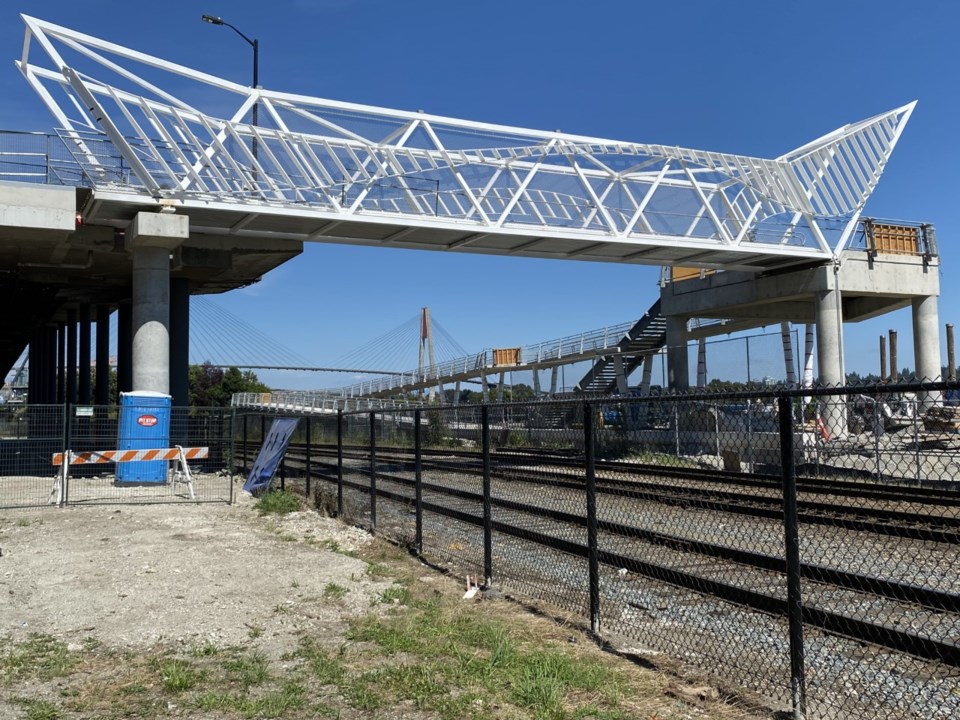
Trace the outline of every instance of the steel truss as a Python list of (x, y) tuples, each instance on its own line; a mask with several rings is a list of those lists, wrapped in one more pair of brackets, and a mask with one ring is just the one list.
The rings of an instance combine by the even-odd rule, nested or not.
[[(267, 232), (316, 241), (350, 241), (437, 249), (623, 262), (753, 268), (836, 257), (845, 247), (916, 103), (843, 127), (778, 158), (770, 159), (532, 130), (368, 106), (247, 87), (25, 15), (26, 34), (19, 69), (55, 117), (66, 143), (99, 197), (238, 213), (219, 229), (223, 233)], [(256, 103), (261, 124), (246, 121)], [(161, 88), (174, 79), (179, 96)]]

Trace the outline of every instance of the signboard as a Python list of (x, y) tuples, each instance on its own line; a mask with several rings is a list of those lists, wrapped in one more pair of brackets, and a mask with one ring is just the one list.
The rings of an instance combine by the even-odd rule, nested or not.
[(143, 427), (153, 427), (157, 425), (158, 421), (157, 417), (153, 415), (148, 414), (144, 414), (137, 418), (137, 424)]
[(75, 406), (75, 417), (94, 417), (94, 406)]
[(300, 418), (275, 418), (270, 428), (243, 489), (252, 494), (259, 494), (269, 490), (274, 475), (279, 465), (282, 460), (291, 437), (297, 426)]

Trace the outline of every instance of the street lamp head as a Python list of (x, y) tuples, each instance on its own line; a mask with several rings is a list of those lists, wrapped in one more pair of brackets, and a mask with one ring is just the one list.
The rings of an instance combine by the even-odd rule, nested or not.
[(219, 17), (205, 14), (202, 16), (202, 20), (207, 23), (215, 25), (224, 25), (224, 21)]

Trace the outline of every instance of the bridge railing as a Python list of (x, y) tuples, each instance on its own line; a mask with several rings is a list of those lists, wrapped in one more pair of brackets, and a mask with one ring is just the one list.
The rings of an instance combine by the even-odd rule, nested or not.
[(320, 392), (279, 392), (265, 393), (237, 393), (231, 397), (231, 406), (238, 408), (253, 408), (278, 412), (298, 412), (335, 413), (339, 411), (350, 412), (370, 410), (392, 409), (400, 407), (409, 407), (409, 403), (374, 398), (350, 397), (338, 397)]
[(595, 355), (604, 350), (614, 350), (626, 334), (633, 326), (635, 322), (625, 322), (549, 341), (528, 345), (521, 348), (519, 362), (515, 365), (498, 364), (495, 360), (494, 349), (486, 349), (471, 355), (439, 363), (428, 369), (406, 371), (400, 374), (371, 379), (342, 388), (337, 392), (344, 397), (364, 396), (433, 382), (440, 383), (446, 379), (461, 376), (477, 377), (483, 374), (492, 374), (509, 371), (515, 367), (526, 367), (557, 362), (567, 358), (576, 358)]

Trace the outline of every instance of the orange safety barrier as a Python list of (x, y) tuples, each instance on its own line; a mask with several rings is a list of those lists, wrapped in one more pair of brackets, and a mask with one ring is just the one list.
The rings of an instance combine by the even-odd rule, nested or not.
[[(208, 458), (209, 450), (206, 446), (197, 448), (181, 448), (125, 450), (90, 451), (78, 453), (70, 453), (70, 464), (86, 464), (127, 462), (147, 460), (175, 460), (180, 459), (181, 450), (185, 459)], [(51, 465), (58, 466), (63, 464), (64, 453), (54, 453)]]

